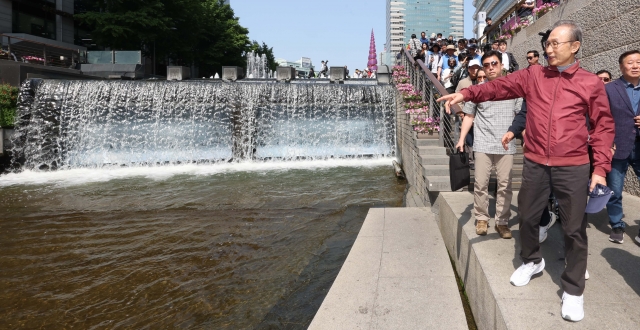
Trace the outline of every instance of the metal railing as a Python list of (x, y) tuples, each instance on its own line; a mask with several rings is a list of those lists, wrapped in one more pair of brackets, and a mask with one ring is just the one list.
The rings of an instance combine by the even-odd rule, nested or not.
[(75, 64), (85, 62), (86, 58), (86, 52), (76, 49), (67, 48), (39, 42), (37, 41), (2, 34), (0, 36), (2, 40), (2, 47), (0, 51), (0, 60), (5, 60), (35, 64), (40, 65), (67, 68), (75, 68)]
[(455, 153), (455, 145), (457, 142), (458, 133), (454, 125), (456, 113), (462, 111), (458, 105), (451, 106), (451, 114), (447, 114), (443, 103), (436, 100), (441, 97), (449, 94), (441, 83), (436, 78), (420, 58), (416, 62), (407, 49), (403, 49), (401, 59), (401, 63), (405, 68), (409, 77), (409, 82), (414, 88), (421, 93), (423, 102), (428, 102), (429, 106), (429, 110), (427, 115), (431, 118), (438, 119), (440, 123), (440, 132), (439, 137), (440, 141), (440, 145), (446, 148), (448, 153)]
[(87, 51), (87, 63), (90, 64), (143, 64), (143, 59), (141, 51)]

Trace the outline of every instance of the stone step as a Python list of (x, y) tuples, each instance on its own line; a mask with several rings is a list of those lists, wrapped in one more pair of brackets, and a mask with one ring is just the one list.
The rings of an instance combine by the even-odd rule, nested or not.
[(448, 165), (449, 163), (449, 156), (445, 155), (420, 155), (422, 165)]
[[(450, 172), (449, 171), (449, 165), (423, 165), (423, 174), (426, 178), (426, 176), (449, 176)], [(512, 170), (513, 174), (513, 181), (521, 181), (523, 169), (522, 166), (515, 165)], [(475, 172), (474, 170), (470, 170), (472, 178)], [(491, 176), (495, 178), (495, 174)]]
[(428, 191), (433, 192), (451, 192), (450, 177), (448, 176), (425, 176), (425, 183)]
[[(565, 271), (564, 236), (561, 224), (557, 224), (550, 228), (547, 239), (540, 247), (540, 253), (546, 264), (544, 271), (532, 278), (526, 287), (515, 287), (509, 283), (509, 277), (520, 264), (519, 251), (521, 246), (518, 205), (518, 193), (513, 193), (510, 225), (513, 235), (511, 240), (500, 239), (493, 226), (495, 221), (491, 220), (487, 236), (476, 236), (473, 206), (473, 195), (469, 193), (443, 193), (438, 196), (439, 224), (443, 239), (456, 266), (458, 273), (464, 284), (478, 329), (640, 329), (638, 309), (640, 298), (638, 286), (639, 271), (637, 266), (640, 259), (640, 249), (632, 242), (637, 230), (637, 223), (634, 231), (625, 234), (625, 243), (613, 246), (609, 241), (609, 218), (605, 209), (596, 214), (589, 214), (589, 225), (586, 229), (589, 241), (588, 270), (591, 278), (587, 282), (584, 297), (585, 318), (578, 323), (568, 322), (561, 318), (561, 274)], [(622, 203), (626, 214), (640, 214), (640, 198), (625, 193)], [(615, 317), (611, 317), (612, 311), (617, 311)], [(492, 200), (490, 204), (492, 208), (496, 201)]]
[(420, 147), (421, 146), (439, 146), (439, 140), (437, 139), (415, 139), (415, 145)]
[[(434, 176), (425, 176), (425, 181), (428, 191), (433, 192), (444, 192), (451, 191), (450, 181), (450, 177), (447, 175)], [(512, 184), (512, 191), (519, 191), (521, 187), (522, 183), (520, 178), (514, 178)], [(489, 184), (489, 192), (493, 193), (496, 189), (496, 181), (495, 177), (491, 177)], [(468, 187), (468, 191), (473, 191), (474, 187), (474, 178), (472, 174), (470, 183)]]
[(447, 155), (447, 149), (443, 147), (433, 146), (419, 146), (417, 147), (418, 151), (418, 155)]
[(449, 166), (447, 165), (423, 165), (423, 176), (427, 177), (428, 176), (449, 176)]

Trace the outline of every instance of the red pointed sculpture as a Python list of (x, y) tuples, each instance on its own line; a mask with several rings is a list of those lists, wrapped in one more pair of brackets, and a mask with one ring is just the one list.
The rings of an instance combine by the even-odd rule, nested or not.
[(367, 66), (369, 70), (373, 71), (377, 71), (378, 67), (377, 66), (377, 57), (375, 43), (375, 39), (373, 30), (372, 28), (370, 43), (368, 62)]

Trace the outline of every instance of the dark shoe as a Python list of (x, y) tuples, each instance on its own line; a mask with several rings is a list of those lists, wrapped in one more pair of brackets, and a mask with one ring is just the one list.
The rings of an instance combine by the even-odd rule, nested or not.
[(479, 235), (486, 235), (488, 230), (488, 221), (478, 220), (476, 226), (476, 234)]
[(499, 234), (501, 238), (506, 239), (511, 239), (512, 237), (512, 235), (510, 229), (505, 225), (497, 225), (496, 224), (495, 229)]
[(638, 245), (640, 245), (640, 234), (639, 232), (638, 236), (635, 237), (635, 240)]
[(624, 232), (625, 234), (624, 228), (618, 227), (612, 229), (609, 239), (610, 241), (615, 243), (622, 244), (623, 242), (624, 236)]

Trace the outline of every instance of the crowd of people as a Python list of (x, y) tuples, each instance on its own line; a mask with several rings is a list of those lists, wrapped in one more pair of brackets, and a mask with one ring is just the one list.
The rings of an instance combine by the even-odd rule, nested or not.
[(426, 38), (426, 33), (422, 32), (419, 40), (415, 34), (411, 35), (407, 48), (415, 60), (421, 60), (434, 75), (445, 87), (449, 93), (453, 93), (456, 89), (458, 83), (467, 77), (469, 64), (474, 60), (479, 62), (483, 54), (491, 50), (500, 52), (504, 69), (511, 73), (519, 69), (519, 65), (513, 54), (507, 51), (507, 42), (503, 40), (496, 40), (491, 44), (485, 45), (481, 50), (476, 38), (454, 40), (453, 36), (444, 39), (441, 34), (432, 33), (430, 38)]
[[(495, 231), (504, 239), (512, 238), (508, 221), (511, 215), (513, 157), (516, 152), (514, 138), (521, 134), (523, 139), (524, 159), (522, 183), (518, 197), (521, 266), (511, 276), (510, 283), (515, 286), (527, 286), (532, 276), (543, 271), (545, 264), (539, 245), (546, 240), (548, 229), (558, 220), (564, 229), (566, 267), (560, 279), (563, 289), (561, 317), (573, 322), (583, 320), (585, 280), (589, 278), (587, 267), (588, 250), (586, 213), (597, 213), (605, 207), (611, 227), (609, 242), (623, 244), (626, 224), (623, 220), (622, 190), (629, 165), (640, 180), (640, 50), (630, 50), (620, 54), (619, 63), (621, 78), (613, 80), (612, 73), (604, 70), (593, 73), (582, 68), (576, 56), (582, 45), (582, 30), (574, 21), (557, 22), (543, 39), (543, 53), (531, 49), (526, 56), (528, 67), (521, 69), (514, 55), (507, 51), (507, 42), (497, 41), (480, 50), (475, 39), (446, 40), (440, 35), (412, 37), (408, 46), (411, 56), (421, 60), (450, 93), (439, 99), (449, 112), (453, 103), (462, 105), (460, 133), (455, 149), (473, 154), (475, 172), (474, 209), (477, 235), (487, 235), (490, 223), (488, 189), (492, 167), (496, 169), (497, 181)], [(541, 65), (541, 57), (546, 58), (547, 66)], [(640, 244), (640, 233), (634, 240)]]

